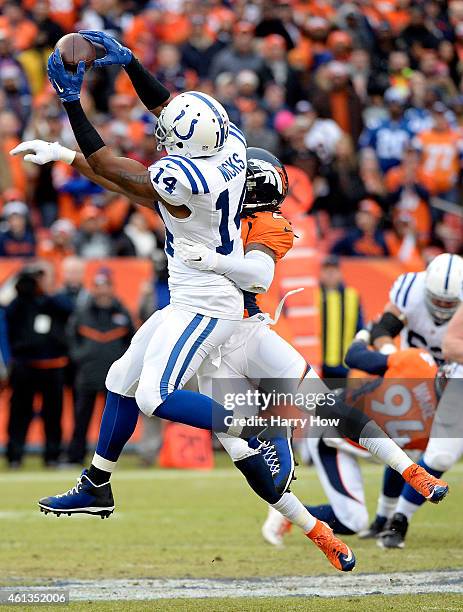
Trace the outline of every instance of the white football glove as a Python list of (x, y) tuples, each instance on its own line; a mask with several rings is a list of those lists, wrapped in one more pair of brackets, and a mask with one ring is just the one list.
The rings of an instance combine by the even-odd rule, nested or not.
[(182, 238), (175, 242), (175, 254), (188, 266), (198, 270), (207, 271), (216, 270), (219, 260), (219, 254), (204, 245), (185, 238)]
[(74, 160), (76, 152), (61, 145), (57, 142), (50, 143), (42, 140), (37, 139), (23, 142), (10, 151), (10, 155), (14, 156), (19, 155), (24, 155), (24, 160), (30, 162), (41, 165), (54, 161), (62, 161), (70, 165)]

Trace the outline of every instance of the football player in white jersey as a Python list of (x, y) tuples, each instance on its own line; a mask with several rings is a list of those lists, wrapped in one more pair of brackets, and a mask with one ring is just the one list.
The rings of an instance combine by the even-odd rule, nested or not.
[[(371, 332), (371, 340), (378, 349), (389, 342), (400, 333), (402, 347), (425, 347), (441, 365), (444, 360), (443, 345), (451, 320), (463, 298), (463, 259), (457, 255), (445, 253), (438, 256), (428, 265), (426, 271), (401, 275), (394, 284), (390, 293), (390, 300), (379, 322), (373, 325)], [(461, 432), (455, 429), (458, 423), (463, 424), (458, 401), (450, 401), (453, 395), (450, 389), (440, 400), (427, 448), (418, 464), (438, 478), (453, 465), (460, 455), (461, 443)], [(380, 545), (385, 548), (402, 548), (410, 519), (425, 499), (410, 487), (405, 485), (396, 507), (396, 511), (380, 536)], [(448, 429), (444, 424), (453, 423), (453, 429), (445, 433)]]
[[(171, 304), (151, 317), (136, 333), (128, 350), (110, 369), (107, 379), (108, 394), (96, 452), (89, 471), (84, 470), (76, 486), (64, 495), (45, 498), (39, 501), (40, 510), (69, 514), (82, 512), (107, 516), (114, 510), (114, 504), (109, 479), (122, 448), (133, 432), (138, 418), (138, 407), (146, 414), (212, 429), (212, 417), (215, 410), (225, 416), (226, 411), (206, 396), (181, 389), (211, 351), (222, 344), (231, 335), (243, 313), (243, 294), (230, 279), (211, 271), (193, 271), (175, 256), (175, 241), (181, 236), (197, 239), (231, 261), (243, 259), (239, 215), (245, 191), (246, 163), (246, 143), (239, 130), (230, 125), (226, 111), (216, 100), (200, 92), (184, 92), (167, 104), (169, 91), (144, 69), (129, 50), (107, 35), (97, 32), (83, 32), (86, 37), (105, 46), (107, 55), (93, 65), (118, 64), (123, 65), (144, 105), (159, 117), (155, 132), (159, 148), (165, 148), (168, 154), (148, 169), (136, 161), (116, 155), (103, 141), (86, 116), (80, 102), (80, 93), (85, 71), (84, 62), (80, 63), (75, 73), (67, 72), (57, 49), (50, 57), (48, 64), (49, 78), (63, 104), (82, 153), (73, 152), (55, 143), (32, 142), (23, 144), (12, 154), (26, 153), (25, 159), (36, 163), (59, 159), (71, 164), (84, 175), (106, 188), (124, 194), (135, 202), (151, 207), (157, 200), (159, 213), (165, 222)], [(123, 413), (123, 422), (116, 420)]]
[(389, 295), (389, 300), (381, 320), (372, 327), (371, 339), (377, 349), (400, 333), (401, 347), (425, 348), (432, 354), (438, 364), (443, 362), (442, 343), (448, 323), (455, 312), (462, 298), (463, 260), (460, 256), (445, 253), (438, 256), (431, 262), (425, 271), (404, 274), (400, 275), (393, 285)]

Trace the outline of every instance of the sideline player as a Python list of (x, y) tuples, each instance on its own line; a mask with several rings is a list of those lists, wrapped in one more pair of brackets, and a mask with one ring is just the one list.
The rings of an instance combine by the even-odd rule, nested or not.
[[(390, 299), (380, 320), (372, 326), (371, 341), (377, 349), (388, 343), (400, 333), (402, 347), (422, 347), (427, 349), (433, 356), (438, 364), (442, 364), (445, 356), (442, 351), (443, 343), (449, 324), (463, 297), (463, 259), (457, 255), (443, 253), (432, 260), (425, 271), (400, 275), (390, 291)], [(445, 435), (445, 425), (439, 426), (441, 409), (437, 413), (428, 448), (418, 463), (428, 472), (439, 478), (455, 461), (454, 457), (459, 455), (460, 439), (455, 436)], [(424, 500), (418, 493), (409, 487), (405, 486), (387, 530), (381, 536), (381, 545), (386, 548), (402, 547), (408, 527), (408, 521)], [(451, 391), (441, 398), (440, 405), (448, 403)], [(457, 401), (453, 408), (455, 414), (459, 412)], [(445, 412), (451, 411), (449, 406)]]
[[(432, 473), (439, 476), (450, 469), (461, 457), (463, 453), (463, 419), (461, 411), (461, 404), (463, 393), (463, 304), (458, 309), (448, 324), (442, 343), (443, 356), (449, 363), (445, 368), (447, 380), (437, 408), (428, 444), (422, 458), (419, 463), (424, 466), (431, 466)], [(386, 529), (380, 536), (380, 545), (385, 548), (403, 548), (410, 520), (424, 501), (422, 497), (405, 485), (393, 516)]]
[[(386, 355), (368, 349), (366, 338), (368, 332), (361, 330), (347, 352), (345, 361), (348, 366), (376, 376), (358, 386), (348, 390), (350, 402), (372, 418), (407, 451), (423, 450), (429, 437), (437, 400), (435, 392), (435, 377), (438, 369), (431, 355), (426, 350), (413, 348), (398, 350), (391, 344)], [(319, 437), (309, 437), (307, 441), (308, 448), (329, 503), (318, 506), (306, 506), (313, 515), (329, 524), (335, 533), (347, 535), (363, 532), (368, 523), (368, 518), (361, 472), (358, 457), (367, 458), (367, 453), (356, 444), (345, 438), (339, 438), (339, 432), (330, 427)], [(399, 473), (386, 467), (383, 492), (378, 501), (378, 513), (383, 529), (387, 519), (392, 515), (405, 481)], [(263, 528), (264, 539), (280, 547), (291, 523), (270, 509), (268, 518)]]

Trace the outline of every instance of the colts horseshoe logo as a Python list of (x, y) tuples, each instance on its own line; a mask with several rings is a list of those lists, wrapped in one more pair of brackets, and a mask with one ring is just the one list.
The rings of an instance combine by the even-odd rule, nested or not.
[[(179, 134), (176, 128), (177, 127), (173, 127), (173, 131), (177, 137), (181, 140), (186, 140), (190, 139), (194, 132), (195, 126), (198, 122), (198, 120), (196, 119), (192, 119), (190, 126), (190, 127), (187, 133), (183, 135)], [(180, 114), (174, 119), (174, 124), (182, 118), (185, 114), (185, 110), (182, 110)]]

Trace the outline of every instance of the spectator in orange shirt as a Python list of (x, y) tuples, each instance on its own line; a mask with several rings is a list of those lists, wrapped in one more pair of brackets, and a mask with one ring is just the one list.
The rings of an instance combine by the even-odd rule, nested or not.
[(16, 51), (22, 51), (32, 47), (38, 32), (37, 26), (32, 21), (27, 18), (25, 12), (20, 3), (16, 0), (7, 0), (3, 5), (2, 14), (0, 17), (0, 29), (5, 30), (11, 35), (14, 47)]
[(13, 187), (26, 194), (27, 182), (23, 160), (18, 157), (13, 157), (8, 154), (10, 150), (19, 144), (20, 123), (17, 117), (11, 111), (2, 111), (0, 115), (0, 192), (8, 188)]
[(315, 91), (312, 100), (311, 100), (320, 117), (324, 119), (329, 118), (334, 120), (342, 130), (351, 136), (354, 142), (357, 142), (361, 133), (363, 128), (362, 111), (362, 104), (350, 81), (348, 68), (347, 64), (336, 61), (328, 63), (326, 77), (327, 75), (326, 90), (319, 89)]
[(392, 213), (394, 219), (405, 214), (410, 218), (416, 235), (417, 243), (421, 248), (429, 242), (431, 227), (431, 214), (429, 204), (429, 194), (424, 185), (423, 173), (420, 164), (420, 153), (410, 145), (404, 152), (404, 156), (401, 165), (390, 169), (386, 175), (385, 181), (389, 194), (388, 200), (394, 207)]
[(456, 187), (459, 179), (463, 149), (463, 143), (461, 134), (450, 127), (446, 116), (447, 108), (442, 102), (435, 102), (432, 108), (432, 117), (434, 125), (430, 130), (421, 132), (414, 141), (414, 145), (422, 152), (421, 170), (424, 183), (431, 194), (455, 202), (459, 199)]
[(407, 270), (414, 271), (423, 269), (424, 263), (420, 248), (419, 248), (414, 218), (406, 211), (399, 211), (394, 217), (392, 230), (386, 232), (386, 237), (391, 256), (395, 257), (406, 266)]
[(281, 207), (281, 212), (284, 217), (291, 221), (303, 215), (308, 214), (313, 204), (314, 198), (312, 183), (306, 172), (300, 168), (286, 163), (285, 167), (288, 177), (288, 193)]
[(111, 118), (104, 127), (108, 134), (111, 144), (119, 148), (123, 151), (132, 150), (134, 146), (140, 143), (143, 138), (145, 130), (145, 123), (136, 117), (135, 106), (135, 99), (129, 95), (123, 94), (115, 94), (109, 98), (109, 106)]

